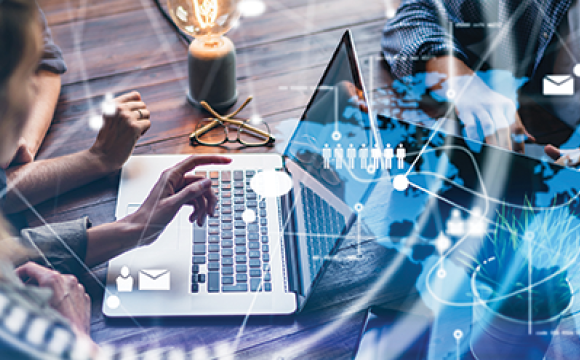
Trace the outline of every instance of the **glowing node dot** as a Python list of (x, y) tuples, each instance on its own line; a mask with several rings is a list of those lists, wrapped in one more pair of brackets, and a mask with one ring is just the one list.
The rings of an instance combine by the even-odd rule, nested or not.
[(404, 175), (398, 175), (394, 177), (393, 184), (394, 188), (399, 191), (403, 191), (407, 189), (409, 186), (409, 182), (406, 176)]
[(257, 115), (253, 115), (249, 120), (250, 124), (254, 125), (258, 125), (263, 123), (263, 120), (260, 116), (256, 114)]
[(243, 0), (239, 3), (238, 7), (242, 16), (247, 17), (254, 17), (262, 15), (265, 12), (266, 8), (264, 1), (260, 0)]
[(338, 141), (340, 140), (342, 136), (340, 132), (336, 131), (335, 130), (332, 134), (332, 138), (334, 141)]
[(435, 245), (438, 251), (441, 255), (450, 248), (452, 244), (450, 239), (442, 233), (441, 233), (436, 240)]
[(356, 211), (360, 213), (363, 209), (364, 208), (362, 204), (358, 203), (357, 204), (356, 203), (354, 207), (355, 211)]
[(458, 330), (455, 330), (453, 334), (454, 338), (458, 340), (462, 338), (463, 336), (463, 332), (461, 330), (457, 329)]
[(120, 305), (120, 300), (117, 296), (113, 295), (112, 295), (107, 298), (107, 306), (111, 309), (117, 309)]
[(89, 128), (93, 130), (94, 131), (100, 131), (104, 123), (102, 116), (98, 115), (94, 115), (89, 118)]
[(114, 116), (117, 110), (117, 106), (114, 100), (114, 97), (112, 93), (107, 93), (104, 98), (101, 108), (103, 115), (108, 116)]
[(455, 91), (453, 90), (449, 90), (446, 92), (446, 96), (449, 98), (447, 99), (454, 99), (456, 95)]
[(573, 74), (574, 72), (575, 76), (580, 77), (580, 64), (576, 64), (573, 69)]
[(531, 241), (535, 239), (535, 234), (531, 231), (527, 231), (524, 236), (526, 240)]
[(446, 276), (446, 271), (442, 268), (438, 270), (437, 274), (439, 278), (445, 278)]
[(256, 214), (254, 210), (250, 209), (246, 209), (242, 214), (242, 220), (246, 223), (253, 223), (256, 219)]
[(367, 167), (367, 172), (370, 174), (374, 174), (376, 171), (376, 167), (375, 169), (374, 165), (371, 165)]

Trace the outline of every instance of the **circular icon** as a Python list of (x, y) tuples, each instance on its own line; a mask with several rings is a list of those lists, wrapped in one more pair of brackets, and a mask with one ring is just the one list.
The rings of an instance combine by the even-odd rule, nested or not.
[(374, 174), (376, 171), (376, 169), (374, 165), (369, 165), (367, 168), (367, 172), (370, 174)]
[(258, 125), (262, 123), (263, 123), (263, 119), (259, 116), (261, 115), (254, 114), (249, 120), (250, 124), (254, 125)]
[(535, 239), (535, 234), (531, 231), (527, 231), (526, 233), (525, 231), (524, 237), (526, 240), (531, 241)]
[(334, 141), (338, 141), (340, 140), (342, 136), (340, 132), (336, 131), (335, 130), (332, 134), (332, 138)]
[(399, 191), (403, 191), (407, 189), (409, 185), (409, 182), (406, 176), (404, 175), (398, 175), (394, 177), (393, 184), (394, 188)]
[(440, 278), (445, 278), (446, 276), (446, 271), (442, 268), (438, 270), (437, 275)]
[(360, 213), (363, 209), (364, 208), (362, 204), (358, 203), (357, 204), (356, 203), (354, 207), (355, 211), (356, 211)]
[(580, 77), (580, 64), (576, 64), (573, 69), (573, 72), (575, 76)]
[(114, 295), (110, 295), (107, 299), (106, 304), (107, 302), (107, 306), (111, 309), (117, 309), (120, 305), (120, 300), (118, 297)]
[(463, 337), (463, 333), (462, 331), (458, 329), (459, 330), (455, 330), (453, 334), (454, 338), (458, 340), (462, 338)]
[(454, 99), (456, 95), (456, 92), (453, 90), (451, 89), (446, 92), (446, 97), (447, 95), (448, 99)]
[(256, 214), (254, 210), (247, 208), (242, 214), (242, 219), (246, 224), (253, 223), (256, 219)]
[(100, 115), (93, 115), (89, 117), (88, 122), (89, 128), (94, 131), (100, 131), (104, 124), (104, 120), (102, 116)]

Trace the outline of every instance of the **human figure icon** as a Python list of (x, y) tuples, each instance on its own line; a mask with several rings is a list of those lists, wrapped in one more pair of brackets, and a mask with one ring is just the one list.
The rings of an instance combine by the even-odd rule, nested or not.
[(344, 157), (344, 150), (341, 145), (342, 144), (337, 144), (336, 148), (334, 149), (335, 165), (336, 169), (342, 169), (342, 165)]
[(375, 144), (371, 151), (371, 156), (373, 161), (374, 169), (379, 169), (380, 163), (381, 165), (382, 156), (381, 151), (378, 145), (379, 144)]
[(486, 232), (486, 225), (485, 221), (482, 216), (482, 212), (479, 207), (475, 207), (472, 211), (472, 215), (470, 217), (468, 224), (468, 228), (471, 235), (476, 235), (483, 236)]
[(330, 160), (332, 156), (332, 151), (328, 144), (325, 144), (322, 152), (323, 158), (323, 165), (324, 169), (329, 169), (330, 167)]
[(352, 142), (350, 145), (349, 143), (349, 149), (348, 147), (347, 152), (348, 166), (350, 170), (354, 169), (355, 165), (356, 154), (356, 150), (353, 145)]
[(406, 151), (402, 144), (399, 144), (399, 146), (396, 151), (396, 156), (398, 160), (398, 169), (403, 169), (404, 167), (404, 160), (406, 156)]
[(446, 235), (451, 236), (459, 237), (465, 235), (465, 223), (463, 219), (459, 210), (457, 209), (453, 209), (450, 218), (447, 222), (446, 227)]
[(394, 150), (391, 146), (390, 144), (387, 144), (385, 149), (384, 150), (384, 156), (385, 168), (387, 169), (391, 169), (392, 165), (392, 160), (394, 157)]
[(362, 144), (360, 148), (359, 149), (359, 153), (360, 163), (361, 169), (362, 169), (366, 170), (368, 166), (367, 162), (369, 155), (369, 150), (366, 146), (366, 144)]
[(134, 280), (132, 276), (130, 276), (130, 271), (128, 267), (124, 265), (121, 269), (120, 275), (118, 276), (116, 280), (117, 290), (119, 292), (130, 292), (133, 290)]

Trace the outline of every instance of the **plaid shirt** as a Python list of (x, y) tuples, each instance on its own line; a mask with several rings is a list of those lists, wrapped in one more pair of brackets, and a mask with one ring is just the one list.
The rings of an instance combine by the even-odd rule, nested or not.
[[(395, 17), (386, 24), (383, 33), (382, 46), (385, 59), (396, 77), (401, 78), (421, 70), (427, 60), (432, 57), (452, 54), (473, 68), (486, 64), (492, 66), (499, 63), (508, 64), (507, 69), (512, 71), (514, 75), (532, 77), (537, 69), (547, 47), (554, 37), (556, 30), (572, 4), (572, 0), (403, 0)], [(468, 46), (483, 42), (490, 51), (484, 60), (468, 49)]]

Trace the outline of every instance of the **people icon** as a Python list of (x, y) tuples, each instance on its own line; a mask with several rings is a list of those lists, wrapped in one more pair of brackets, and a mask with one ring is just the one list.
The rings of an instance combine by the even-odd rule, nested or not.
[(349, 143), (349, 148), (347, 150), (348, 168), (352, 170), (355, 166), (356, 153), (356, 149), (354, 147), (352, 143), (350, 145)]
[(130, 271), (128, 267), (124, 265), (121, 269), (120, 275), (118, 276), (116, 280), (117, 290), (119, 292), (130, 292), (133, 290), (134, 280), (132, 276), (130, 276)]
[(330, 149), (328, 144), (325, 144), (322, 152), (323, 158), (323, 165), (324, 169), (329, 169), (330, 167), (330, 160), (332, 156), (332, 150)]
[(360, 165), (362, 170), (363, 169), (366, 170), (368, 165), (367, 162), (369, 155), (369, 150), (366, 146), (366, 144), (362, 144), (359, 150)]
[(398, 160), (398, 169), (403, 169), (404, 167), (404, 160), (406, 156), (406, 151), (402, 144), (399, 144), (399, 146), (396, 151), (396, 156)]
[(335, 165), (336, 169), (342, 169), (342, 165), (344, 156), (344, 150), (341, 145), (342, 144), (337, 144), (336, 148), (334, 149)]
[(390, 147), (392, 146), (389, 144), (387, 144), (385, 149), (384, 150), (384, 156), (385, 168), (387, 169), (391, 169), (392, 165), (392, 160), (394, 157), (394, 149)]
[(459, 210), (457, 209), (452, 209), (450, 218), (446, 224), (446, 235), (451, 236), (459, 237), (465, 234), (465, 223), (463, 219)]
[(471, 235), (477, 236), (481, 236), (485, 234), (487, 229), (485, 220), (482, 216), (482, 210), (478, 207), (474, 207), (468, 223), (468, 228)]
[(371, 155), (373, 162), (374, 169), (379, 169), (379, 167), (381, 163), (382, 156), (381, 151), (378, 145), (379, 144), (375, 144), (371, 151)]

